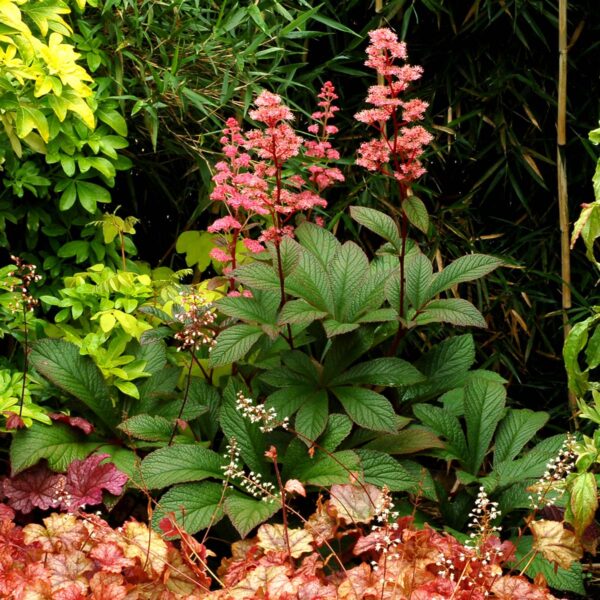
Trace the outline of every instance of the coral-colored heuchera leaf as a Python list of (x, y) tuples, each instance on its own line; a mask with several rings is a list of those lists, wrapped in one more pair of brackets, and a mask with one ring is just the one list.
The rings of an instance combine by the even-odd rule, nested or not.
[(65, 423), (73, 428), (77, 428), (84, 432), (87, 435), (91, 434), (94, 430), (93, 424), (81, 417), (72, 417), (68, 415), (61, 413), (52, 413), (48, 415), (52, 420)]
[(128, 478), (111, 463), (100, 464), (110, 455), (106, 454), (94, 454), (83, 460), (75, 460), (70, 464), (66, 475), (65, 496), (61, 507), (66, 510), (73, 510), (88, 505), (98, 504), (102, 502), (102, 493), (104, 489), (115, 495), (120, 494)]
[(45, 464), (39, 464), (11, 478), (4, 478), (4, 492), (8, 499), (11, 507), (24, 513), (29, 513), (35, 508), (46, 510), (53, 507), (57, 507), (60, 501), (59, 492), (64, 484), (64, 476), (50, 471)]

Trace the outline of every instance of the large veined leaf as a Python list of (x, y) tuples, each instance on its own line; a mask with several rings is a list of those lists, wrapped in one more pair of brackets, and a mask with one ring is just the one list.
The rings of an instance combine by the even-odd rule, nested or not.
[(175, 486), (162, 496), (153, 514), (152, 522), (154, 530), (159, 530), (159, 523), (163, 518), (172, 513), (178, 525), (189, 534), (193, 534), (221, 520), (224, 514), (222, 505), (223, 485), (210, 482), (184, 484)]
[(141, 465), (142, 480), (149, 489), (164, 488), (174, 484), (202, 480), (210, 477), (218, 479), (223, 479), (223, 472), (222, 468), (227, 462), (224, 458), (212, 450), (191, 444), (179, 444), (158, 449), (144, 458)]
[(263, 292), (257, 289), (250, 298), (244, 296), (234, 297), (226, 297), (218, 300), (215, 304), (217, 310), (224, 314), (238, 319), (243, 321), (274, 325), (276, 322), (277, 312), (280, 302), (280, 293), (274, 293), (273, 291)]
[(283, 324), (304, 323), (310, 323), (321, 318), (325, 317), (328, 313), (324, 311), (317, 310), (303, 299), (288, 301), (283, 308), (279, 316), (279, 323)]
[(227, 496), (224, 502), (224, 511), (242, 538), (243, 538), (253, 529), (267, 520), (281, 508), (280, 502), (276, 501), (265, 501), (234, 492)]
[(575, 324), (568, 335), (563, 348), (563, 357), (567, 372), (569, 389), (578, 396), (583, 396), (587, 390), (588, 386), (588, 376), (587, 372), (582, 371), (579, 362), (579, 354), (585, 347), (588, 341), (589, 328), (596, 323), (600, 318), (599, 314)]
[(356, 221), (368, 229), (372, 231), (393, 245), (395, 249), (400, 252), (402, 243), (398, 227), (394, 220), (388, 215), (382, 212), (367, 207), (351, 206), (350, 211), (351, 217)]
[(280, 281), (277, 272), (273, 266), (259, 262), (254, 262), (237, 268), (233, 273), (236, 280), (254, 289), (259, 289), (269, 292), (280, 293)]
[(74, 396), (82, 402), (91, 410), (107, 425), (112, 428), (118, 423), (118, 414), (111, 401), (108, 387), (99, 369), (89, 357), (80, 355), (79, 350), (75, 345), (65, 340), (45, 338), (33, 343), (30, 360), (35, 369), (60, 389)]
[[(368, 315), (377, 312), (385, 298), (385, 286), (388, 279), (393, 271), (398, 271), (398, 260), (394, 257), (387, 255), (385, 256), (379, 256), (372, 260), (369, 266), (368, 276), (357, 291), (353, 299), (347, 314), (347, 319), (352, 322), (356, 321), (363, 322), (373, 322), (390, 319), (397, 317), (394, 310), (393, 315), (384, 319), (374, 319)], [(383, 310), (393, 310), (391, 309), (380, 309)]]
[(351, 419), (360, 426), (369, 429), (379, 431), (394, 431), (395, 427), (395, 414), (392, 405), (385, 397), (378, 393), (368, 389), (357, 387), (347, 387), (335, 387), (331, 390), (338, 399)]
[(326, 268), (327, 268), (341, 244), (334, 235), (325, 229), (307, 221), (303, 223), (296, 229), (295, 234), (302, 246), (313, 254), (321, 263)]
[(459, 326), (471, 326), (484, 328), (488, 327), (480, 311), (473, 304), (466, 300), (458, 298), (451, 298), (449, 299), (443, 299), (433, 300), (425, 305), (421, 312), (416, 316), (415, 321), (418, 325), (438, 322), (448, 323)]
[(350, 433), (352, 429), (352, 421), (345, 415), (337, 413), (333, 413), (329, 415), (329, 419), (325, 430), (319, 440), (319, 446), (325, 450), (331, 452), (333, 452)]
[(596, 479), (594, 473), (576, 473), (569, 485), (570, 489), (570, 495), (567, 513), (569, 521), (575, 528), (575, 532), (580, 536), (583, 535), (588, 526), (592, 525), (598, 506), (598, 492)]
[(333, 297), (330, 280), (325, 267), (313, 254), (305, 250), (301, 254), (299, 263), (290, 276), (285, 279), (285, 288), (288, 293), (297, 298), (303, 299), (319, 311), (324, 311), (330, 314), (333, 314)]
[(343, 322), (348, 318), (350, 308), (355, 298), (365, 284), (369, 274), (369, 262), (365, 253), (353, 242), (345, 242), (336, 252), (330, 264), (328, 269), (334, 301), (334, 316), (338, 321)]
[(454, 458), (464, 462), (468, 461), (468, 455), (467, 442), (462, 428), (458, 419), (450, 414), (442, 408), (425, 404), (418, 404), (413, 407), (413, 411), (416, 417), (425, 425), (431, 429), (438, 435), (446, 439), (446, 451)]
[(328, 338), (329, 338), (351, 332), (359, 328), (359, 323), (341, 323), (336, 320), (332, 319), (327, 319), (323, 321), (323, 326), (326, 334)]
[(444, 448), (444, 443), (440, 441), (437, 435), (425, 427), (415, 425), (401, 430), (398, 434), (380, 435), (376, 438), (364, 446), (365, 449), (378, 450), (392, 455), (397, 454), (403, 455), (419, 452), (431, 448)]
[(475, 359), (475, 349), (472, 335), (467, 334), (446, 339), (420, 358), (415, 365), (427, 378), (425, 382), (416, 384), (407, 388), (404, 393), (404, 398), (425, 400), (433, 398), (451, 389), (462, 386), (466, 380), (468, 371)]
[(418, 310), (431, 298), (429, 291), (433, 278), (433, 269), (431, 261), (421, 252), (417, 252), (405, 260), (406, 292), (407, 298), (414, 309)]
[(139, 414), (129, 418), (122, 422), (117, 428), (122, 431), (128, 436), (141, 440), (157, 442), (157, 441), (168, 442), (174, 430), (174, 423), (161, 416), (145, 414)]
[(505, 487), (527, 479), (539, 479), (546, 470), (546, 466), (549, 460), (556, 456), (565, 439), (565, 435), (559, 434), (543, 440), (523, 456), (517, 459), (505, 461), (494, 467), (493, 475), (497, 478), (498, 486)]
[(391, 387), (400, 387), (415, 384), (425, 380), (425, 376), (409, 363), (401, 359), (394, 357), (384, 357), (357, 364), (332, 379), (330, 385), (362, 384), (367, 385), (379, 385)]
[(55, 423), (51, 426), (34, 423), (30, 428), (18, 431), (13, 436), (10, 453), (11, 472), (13, 476), (43, 459), (47, 459), (50, 468), (57, 471), (65, 471), (73, 460), (85, 458), (98, 447), (101, 442), (85, 436), (77, 430), (61, 423)]
[(401, 465), (397, 460), (385, 453), (372, 450), (363, 449), (356, 451), (360, 458), (364, 480), (369, 483), (380, 487), (387, 486), (392, 492), (408, 490), (414, 487), (416, 481)]
[(470, 254), (457, 259), (444, 268), (441, 272), (435, 274), (429, 292), (429, 296), (432, 297), (460, 283), (475, 280), (489, 273), (504, 263), (501, 260), (491, 256), (480, 254)]
[(318, 390), (303, 398), (296, 416), (295, 423), (295, 430), (299, 435), (300, 439), (310, 446), (321, 434), (324, 430), (326, 426), (328, 418), (328, 398), (326, 390)]
[(273, 244), (269, 243), (268, 247), (272, 260), (273, 267), (276, 269), (279, 277), (279, 266), (281, 266), (281, 271), (285, 279), (290, 274), (298, 263), (302, 251), (298, 243), (289, 237), (284, 237), (281, 241), (278, 248)]
[[(314, 458), (288, 465), (287, 473), (286, 477), (297, 479), (304, 483), (320, 486), (328, 486), (336, 484), (347, 483), (351, 482), (351, 474), (360, 471), (360, 459), (355, 451), (347, 450), (335, 452), (330, 455), (317, 451)], [(306, 446), (303, 451), (306, 453)]]
[(245, 324), (237, 324), (222, 331), (217, 338), (215, 345), (211, 350), (210, 363), (212, 367), (217, 367), (227, 365), (242, 359), (263, 334), (262, 329), (257, 326)]
[(467, 382), (465, 389), (464, 405), (467, 436), (467, 441), (469, 453), (469, 460), (466, 464), (471, 474), (477, 475), (490, 444), (495, 431), (499, 422), (503, 417), (506, 399), (506, 390), (504, 386), (485, 380), (473, 379)]
[(502, 462), (514, 459), (521, 451), (524, 447), (545, 424), (549, 417), (548, 413), (542, 412), (535, 412), (528, 409), (515, 410), (511, 409), (506, 416), (501, 422), (495, 437), (494, 466)]

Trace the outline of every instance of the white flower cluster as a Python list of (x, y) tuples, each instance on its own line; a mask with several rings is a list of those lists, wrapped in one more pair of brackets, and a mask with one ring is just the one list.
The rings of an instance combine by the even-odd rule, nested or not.
[(262, 480), (262, 474), (251, 471), (246, 474), (241, 465), (239, 449), (237, 439), (232, 437), (226, 447), (226, 452), (229, 459), (229, 463), (221, 467), (226, 478), (224, 483), (226, 486), (229, 479), (235, 479), (247, 493), (265, 502), (271, 502), (279, 498), (279, 492), (272, 483)]
[[(401, 543), (401, 539), (395, 535), (399, 528), (397, 521), (399, 513), (393, 509), (395, 508), (389, 488), (384, 485), (378, 498), (375, 503), (375, 522), (379, 524), (372, 525), (372, 531), (380, 533), (380, 538), (375, 545), (375, 550), (394, 559), (399, 559), (400, 555), (395, 551), (397, 547)], [(377, 571), (379, 567), (377, 561), (371, 561), (372, 571)]]
[(575, 451), (575, 437), (571, 434), (567, 434), (567, 438), (559, 450), (558, 454), (546, 464), (546, 470), (540, 479), (532, 486), (528, 489), (534, 493), (528, 496), (530, 502), (533, 509), (536, 510), (546, 506), (552, 506), (565, 492), (565, 482), (566, 478), (573, 469), (578, 455)]
[(259, 428), (261, 432), (266, 433), (273, 431), (277, 427), (281, 427), (286, 430), (289, 426), (289, 420), (287, 417), (280, 421), (278, 419), (274, 408), (267, 409), (263, 404), (255, 405), (252, 399), (244, 396), (243, 392), (239, 391), (236, 397), (236, 407), (241, 413), (245, 417), (252, 423), (261, 423)]
[(471, 520), (467, 526), (472, 532), (468, 535), (471, 539), (465, 545), (466, 548), (475, 548), (470, 544), (475, 543), (476, 547), (481, 547), (484, 541), (491, 535), (500, 533), (501, 527), (493, 524), (501, 515), (501, 511), (498, 510), (498, 503), (490, 501), (483, 486), (481, 486), (477, 495), (474, 508), (469, 514)]

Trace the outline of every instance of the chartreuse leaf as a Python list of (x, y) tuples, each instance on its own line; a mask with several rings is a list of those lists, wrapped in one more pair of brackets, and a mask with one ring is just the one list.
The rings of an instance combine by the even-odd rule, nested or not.
[(224, 511), (242, 538), (243, 538), (253, 529), (267, 520), (281, 508), (281, 504), (277, 501), (264, 501), (261, 499), (256, 499), (237, 492), (233, 492), (224, 500)]
[(421, 199), (415, 196), (409, 196), (402, 202), (402, 208), (406, 214), (409, 222), (422, 232), (426, 234), (428, 233), (429, 225), (429, 216), (425, 205)]
[(393, 245), (395, 249), (399, 252), (401, 249), (402, 242), (397, 224), (390, 216), (377, 210), (365, 207), (350, 206), (350, 214), (353, 219), (368, 229), (372, 231)]
[(469, 457), (466, 465), (472, 475), (477, 475), (484, 459), (497, 426), (504, 413), (506, 398), (506, 388), (502, 385), (480, 379), (471, 379), (465, 386), (464, 406)]
[(379, 431), (394, 431), (395, 425), (395, 414), (392, 405), (385, 397), (378, 393), (368, 389), (356, 387), (337, 386), (331, 390), (341, 403), (349, 417), (357, 424), (368, 429)]
[(80, 355), (78, 347), (71, 343), (63, 340), (46, 338), (35, 342), (32, 346), (30, 360), (35, 369), (60, 389), (74, 396), (81, 401), (90, 409), (107, 425), (112, 428), (117, 424), (118, 420), (117, 412), (111, 402), (108, 388), (99, 369), (89, 357)]
[(444, 268), (441, 272), (435, 274), (429, 292), (429, 297), (432, 297), (460, 283), (475, 280), (489, 273), (504, 263), (501, 260), (491, 256), (480, 254), (470, 254), (457, 259)]
[(390, 387), (400, 387), (415, 384), (425, 380), (425, 376), (409, 363), (401, 359), (393, 357), (385, 357), (383, 358), (373, 359), (353, 366), (330, 381), (330, 385), (364, 384), (362, 385), (378, 385)]
[(179, 444), (158, 449), (144, 458), (141, 465), (141, 471), (144, 483), (149, 489), (164, 488), (174, 484), (201, 480), (210, 477), (218, 479), (223, 479), (223, 472), (222, 468), (226, 462), (224, 458), (215, 452), (197, 445), (189, 444)]
[(568, 335), (563, 348), (563, 357), (568, 377), (568, 388), (578, 396), (583, 396), (586, 392), (588, 388), (588, 376), (587, 372), (581, 370), (579, 363), (579, 354), (585, 347), (587, 343), (590, 328), (600, 319), (600, 315), (596, 315), (585, 320), (575, 324)]
[(185, 253), (185, 260), (188, 267), (196, 266), (201, 273), (207, 269), (211, 262), (210, 252), (214, 246), (213, 236), (211, 233), (192, 230), (181, 233), (177, 239), (176, 246), (177, 253)]
[(365, 481), (379, 487), (387, 486), (393, 492), (408, 490), (414, 487), (416, 481), (394, 458), (383, 452), (362, 449), (356, 451), (361, 461), (363, 476)]
[(259, 326), (244, 324), (239, 324), (223, 330), (216, 339), (216, 343), (211, 352), (210, 359), (210, 363), (211, 367), (218, 367), (233, 363), (243, 358), (263, 334), (262, 330)]
[(220, 423), (225, 436), (229, 439), (235, 438), (242, 457), (245, 463), (255, 472), (262, 472), (265, 468), (264, 452), (266, 451), (266, 445), (265, 436), (259, 431), (259, 424), (251, 422), (242, 415), (236, 406), (236, 390), (233, 384), (229, 383), (224, 393), (224, 397), (220, 413)]
[(100, 441), (91, 439), (74, 428), (56, 422), (52, 426), (35, 423), (30, 428), (17, 431), (13, 436), (10, 453), (11, 472), (13, 476), (27, 468), (32, 466), (42, 459), (46, 459), (50, 468), (56, 471), (65, 471), (72, 461), (85, 458), (98, 447)]
[(159, 522), (172, 512), (178, 525), (189, 534), (193, 534), (221, 520), (224, 514), (222, 505), (223, 485), (209, 482), (183, 484), (175, 486), (162, 496), (153, 514), (152, 521), (153, 528), (159, 532)]
[(495, 438), (495, 446), (493, 462), (494, 466), (504, 461), (511, 460), (515, 458), (521, 451), (524, 447), (545, 424), (549, 417), (548, 413), (542, 412), (536, 412), (526, 409), (517, 410), (511, 409), (499, 425)]
[(574, 474), (568, 483), (570, 493), (569, 502), (566, 515), (569, 522), (573, 525), (578, 536), (582, 536), (587, 527), (593, 523), (598, 505), (598, 492), (595, 474), (588, 472)]
[(433, 269), (431, 261), (425, 255), (420, 252), (416, 252), (407, 258), (405, 263), (406, 285), (406, 294), (411, 306), (418, 311), (431, 297), (429, 291), (433, 278)]
[(459, 326), (471, 326), (484, 328), (488, 327), (480, 311), (473, 304), (466, 300), (458, 298), (432, 300), (426, 304), (420, 313), (416, 316), (415, 321), (418, 325), (422, 325), (435, 322), (444, 323), (448, 323)]

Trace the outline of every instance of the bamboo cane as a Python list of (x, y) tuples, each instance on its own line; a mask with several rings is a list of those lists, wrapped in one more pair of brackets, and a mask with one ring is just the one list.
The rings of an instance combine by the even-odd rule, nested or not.
[[(572, 307), (571, 290), (571, 277), (569, 229), (568, 188), (565, 151), (566, 143), (566, 114), (567, 92), (567, 55), (568, 51), (567, 38), (567, 22), (568, 0), (559, 0), (559, 15), (558, 36), (559, 58), (558, 93), (557, 126), (557, 179), (561, 252), (562, 303), (563, 329), (565, 340), (570, 330), (568, 319), (568, 310)], [(577, 410), (576, 396), (569, 391), (568, 402), (572, 417), (575, 418)]]

